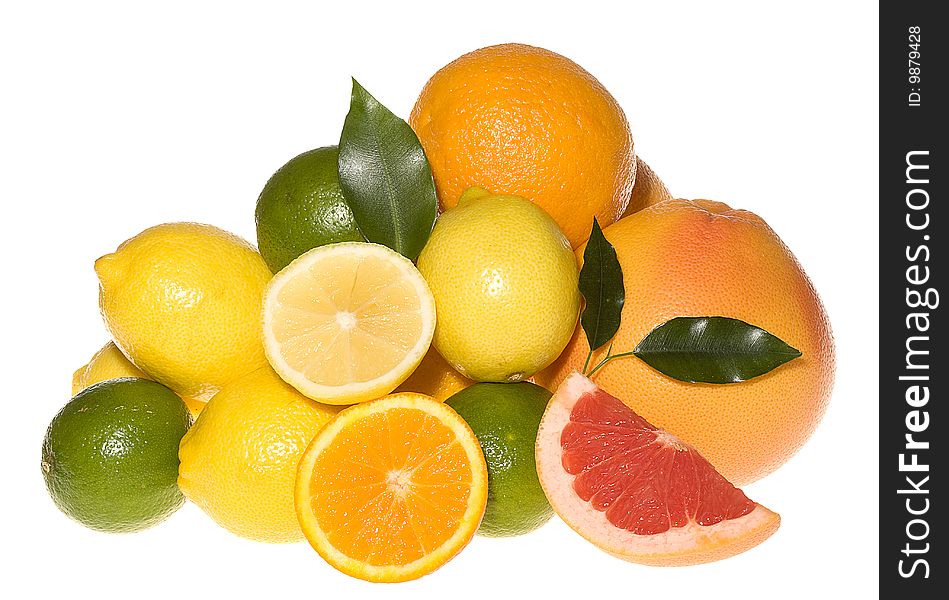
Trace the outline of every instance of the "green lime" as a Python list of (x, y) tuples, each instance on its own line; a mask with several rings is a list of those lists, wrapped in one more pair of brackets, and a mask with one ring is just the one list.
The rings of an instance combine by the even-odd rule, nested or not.
[(341, 191), (337, 172), (338, 150), (337, 146), (328, 146), (306, 152), (292, 159), (277, 171), (265, 185), (258, 199), (256, 209), (257, 238), (259, 251), (272, 271), (276, 273), (303, 253), (313, 248), (332, 243), (350, 241), (365, 241), (356, 226), (353, 215)]
[(141, 530), (163, 521), (183, 504), (184, 499), (177, 486), (179, 442), (191, 424), (191, 416), (184, 402), (173, 392), (159, 383), (138, 378), (119, 378), (98, 383), (77, 394), (51, 421), (43, 443), (42, 469), (48, 491), (58, 508), (75, 520), (92, 529), (109, 532), (128, 532)]
[(485, 513), (478, 534), (490, 537), (516, 536), (535, 530), (548, 521), (553, 513), (539, 481), (535, 464), (535, 442), (539, 425), (551, 395), (550, 391), (531, 383), (478, 383), (465, 388), (449, 398), (446, 403), (463, 417), (479, 440), (486, 460), (488, 473), (488, 498)]

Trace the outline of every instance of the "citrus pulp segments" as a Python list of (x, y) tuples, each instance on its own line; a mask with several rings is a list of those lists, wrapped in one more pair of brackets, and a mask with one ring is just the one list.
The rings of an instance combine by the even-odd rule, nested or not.
[[(436, 570), (459, 552), (473, 537), (483, 516), (487, 500), (487, 467), (478, 441), (465, 421), (448, 406), (422, 394), (400, 393), (345, 409), (312, 440), (299, 465), (295, 488), (295, 505), (300, 524), (311, 546), (336, 569), (353, 577), (376, 582), (397, 582), (415, 579)], [(443, 455), (424, 448), (421, 458), (408, 473), (408, 479), (398, 478), (399, 470), (379, 471), (353, 484), (348, 473), (344, 475), (351, 485), (342, 484), (326, 474), (331, 468), (335, 443), (346, 444), (347, 429), (368, 425), (350, 433), (368, 448), (378, 448), (388, 444), (390, 460), (392, 448), (401, 448), (407, 460), (412, 457), (411, 439), (394, 439), (389, 421), (389, 411), (418, 411), (435, 419), (437, 427), (454, 438), (450, 445), (459, 444), (467, 462), (470, 479), (445, 488), (445, 494), (467, 488), (464, 512), (442, 543), (431, 549), (423, 547), (424, 556), (403, 564), (370, 564), (367, 559), (350, 556), (335, 546), (329, 538), (334, 532), (325, 530), (314, 510), (315, 506), (333, 516), (354, 513), (376, 532), (388, 533), (377, 523), (369, 522), (373, 515), (366, 514), (366, 506), (334, 506), (330, 500), (351, 489), (378, 487), (377, 500), (388, 493), (392, 498), (388, 513), (392, 512), (397, 496), (391, 487), (395, 479), (410, 487), (421, 471), (423, 478), (444, 468), (444, 460), (437, 460)], [(384, 415), (385, 426), (373, 429), (372, 418)], [(408, 527), (397, 533), (418, 535), (410, 518)], [(403, 503), (421, 493), (416, 489), (404, 495)], [(431, 443), (431, 436), (415, 436), (417, 443)], [(393, 541), (382, 545), (384, 550), (392, 550), (397, 544)], [(359, 456), (353, 456), (358, 467), (367, 467)], [(346, 468), (337, 464), (336, 469), (341, 473)], [(323, 494), (318, 500), (314, 494)], [(423, 503), (432, 502), (423, 498)]]
[(662, 533), (641, 535), (616, 526), (607, 519), (606, 512), (594, 508), (589, 501), (583, 500), (574, 489), (575, 476), (567, 472), (563, 464), (562, 433), (571, 419), (571, 412), (578, 401), (586, 394), (597, 392), (599, 388), (592, 382), (578, 373), (574, 373), (560, 386), (549, 403), (539, 429), (536, 448), (536, 463), (541, 484), (555, 512), (575, 531), (602, 550), (622, 559), (643, 564), (663, 566), (681, 566), (715, 561), (741, 553), (759, 544), (776, 531), (780, 523), (779, 515), (756, 503), (751, 511), (737, 518), (725, 519), (711, 525), (699, 525), (693, 518), (683, 527), (672, 527)]
[(387, 247), (371, 243), (345, 242), (318, 247), (303, 254), (276, 275), (265, 290), (263, 315), (264, 345), (268, 359), (281, 377), (311, 399), (330, 404), (350, 404), (378, 398), (392, 391), (414, 371), (430, 346), (435, 326), (435, 303), (428, 286), (412, 262)]

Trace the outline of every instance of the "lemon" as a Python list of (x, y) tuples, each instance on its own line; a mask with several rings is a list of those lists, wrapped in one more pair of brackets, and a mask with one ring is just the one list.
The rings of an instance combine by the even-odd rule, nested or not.
[(309, 400), (279, 378), (270, 367), (264, 367), (235, 380), (213, 397), (192, 428), (180, 442), (178, 485), (184, 495), (224, 528), (246, 539), (276, 543), (301, 541), (303, 537), (295, 512), (293, 494), (297, 465), (308, 443), (339, 409)]
[(113, 342), (109, 342), (93, 355), (87, 364), (75, 371), (72, 378), (72, 392), (74, 396), (91, 385), (111, 379), (127, 377), (149, 379), (146, 375), (125, 357)]
[(434, 348), (431, 347), (417, 368), (395, 391), (400, 392), (413, 392), (430, 396), (439, 401), (444, 401), (457, 392), (475, 383), (466, 378), (449, 365)]
[(260, 334), (260, 310), (263, 291), (272, 274), (257, 251), (241, 238), (212, 226), (190, 223), (171, 223), (150, 228), (120, 245), (116, 252), (99, 258), (94, 265), (100, 282), (100, 308), (104, 321), (116, 344), (135, 366), (181, 395), (205, 401), (231, 380), (266, 365)]
[(307, 397), (331, 404), (351, 404), (381, 397), (392, 391), (414, 371), (429, 348), (435, 326), (435, 304), (429, 289), (419, 272), (409, 260), (385, 246), (358, 242), (344, 242), (317, 247), (303, 254), (276, 275), (267, 287), (264, 300), (263, 335), (267, 357), (279, 375)]
[(509, 382), (521, 381), (550, 364), (563, 350), (575, 329), (580, 303), (577, 266), (569, 243), (552, 218), (536, 205), (519, 196), (493, 195), (480, 188), (470, 188), (461, 198), (458, 205), (440, 216), (418, 261), (418, 267), (432, 290), (439, 316), (433, 343), (440, 354), (460, 373), (476, 381)]
[[(72, 382), (72, 394), (74, 395), (96, 383), (112, 379), (129, 377), (145, 379), (152, 379), (127, 359), (116, 346), (113, 342), (109, 342), (93, 355), (88, 363), (74, 372)], [(206, 402), (186, 397), (182, 398), (194, 418), (200, 413)]]

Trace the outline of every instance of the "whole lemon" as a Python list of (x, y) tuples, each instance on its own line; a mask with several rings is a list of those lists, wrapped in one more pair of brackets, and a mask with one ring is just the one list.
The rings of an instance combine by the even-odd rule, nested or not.
[(280, 543), (300, 541), (304, 538), (295, 514), (293, 494), (297, 465), (310, 440), (341, 409), (311, 401), (285, 382), (269, 367), (264, 367), (234, 381), (212, 398), (190, 431), (181, 441), (178, 486), (187, 498), (198, 506), (221, 526), (242, 537), (263, 542)]
[(243, 239), (213, 226), (191, 223), (169, 223), (150, 228), (121, 244), (116, 252), (99, 258), (94, 265), (100, 284), (100, 308), (104, 321), (116, 344), (135, 366), (181, 395), (205, 401), (233, 379), (266, 365), (260, 327), (263, 289), (271, 277), (271, 272), (258, 252)]
[(133, 378), (150, 379), (125, 357), (113, 342), (109, 342), (93, 355), (87, 364), (74, 371), (72, 379), (72, 396), (94, 384), (111, 379), (120, 378)]
[[(676, 316), (722, 316), (736, 318), (765, 329), (802, 352), (802, 356), (762, 376), (738, 383), (725, 385), (687, 383), (666, 376), (635, 357), (612, 360), (596, 373), (594, 382), (605, 391), (626, 401), (639, 415), (695, 447), (727, 479), (737, 485), (746, 485), (777, 469), (805, 443), (821, 419), (830, 398), (835, 372), (835, 349), (827, 315), (815, 289), (792, 253), (763, 219), (753, 213), (713, 201), (673, 199), (650, 206), (602, 230), (617, 252), (627, 293), (620, 326), (612, 341), (614, 354), (631, 351), (654, 328)], [(554, 390), (573, 372), (582, 368), (590, 348), (580, 327), (565, 351), (549, 368), (536, 375), (536, 382)], [(607, 346), (594, 353), (591, 364), (597, 364), (607, 354)], [(576, 255), (582, 260), (584, 247)]]
[(419, 256), (418, 267), (434, 294), (438, 316), (433, 342), (439, 353), (460, 373), (476, 381), (511, 382), (524, 380), (553, 361), (561, 352), (573, 333), (579, 311), (578, 270), (569, 242), (551, 217), (535, 204), (519, 196), (493, 195), (480, 188), (470, 188), (461, 198), (458, 205), (440, 215), (427, 244)]
[[(95, 353), (88, 363), (74, 372), (72, 382), (72, 394), (75, 395), (94, 384), (111, 379), (129, 377), (147, 379), (152, 379), (140, 370), (125, 357), (113, 342), (109, 342)], [(186, 397), (182, 398), (194, 418), (201, 412), (206, 402)]]

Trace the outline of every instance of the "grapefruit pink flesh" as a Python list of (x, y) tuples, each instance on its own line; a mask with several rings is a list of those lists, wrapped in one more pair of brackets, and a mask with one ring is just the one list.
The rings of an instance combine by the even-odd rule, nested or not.
[(567, 524), (598, 547), (632, 562), (661, 565), (686, 565), (721, 559), (747, 550), (770, 536), (779, 527), (780, 516), (750, 500), (714, 469), (695, 449), (646, 421), (619, 400), (598, 388), (592, 381), (576, 373), (563, 382), (549, 404), (538, 433), (536, 453), (539, 477), (553, 508)]
[(572, 486), (578, 495), (598, 510), (604, 511), (608, 521), (618, 527), (643, 535), (662, 533), (674, 527), (683, 527), (693, 520), (701, 525), (709, 525), (748, 514), (756, 506), (741, 491), (733, 486), (693, 449), (678, 441), (675, 437), (652, 426), (617, 399), (599, 390), (580, 396), (571, 413), (571, 419), (561, 434), (564, 470), (575, 476)]

